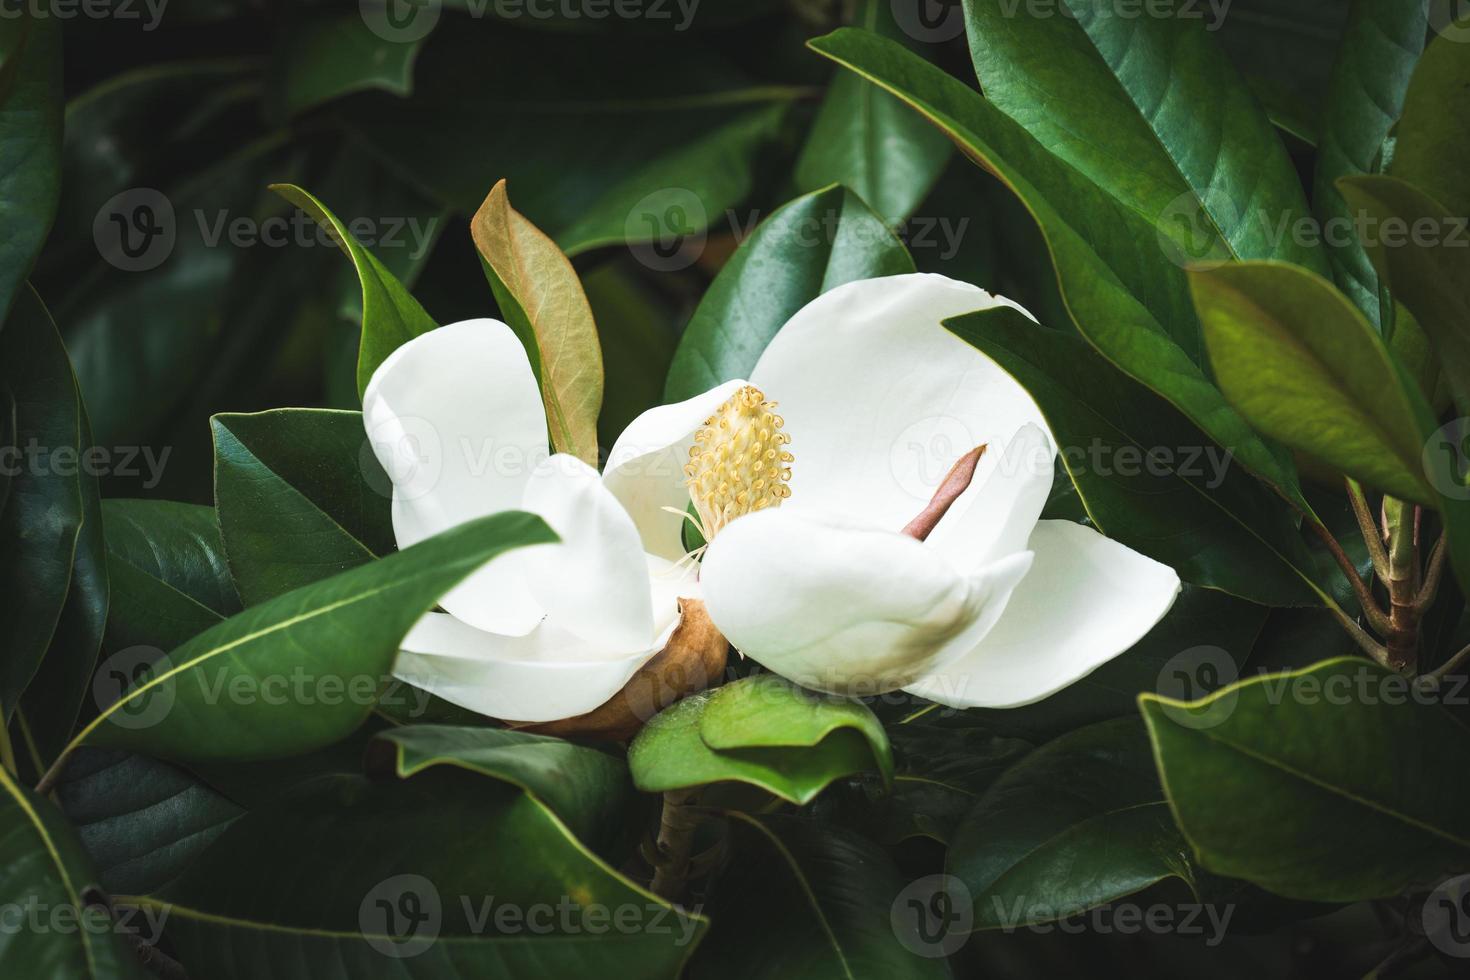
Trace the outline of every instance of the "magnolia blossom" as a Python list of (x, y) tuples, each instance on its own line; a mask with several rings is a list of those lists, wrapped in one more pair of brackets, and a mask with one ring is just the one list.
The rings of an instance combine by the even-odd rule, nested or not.
[[(713, 622), (742, 654), (810, 688), (841, 694), (877, 694), (902, 688), (952, 706), (1014, 706), (1048, 696), (1130, 647), (1168, 611), (1180, 587), (1174, 571), (1076, 523), (1039, 519), (1053, 480), (1055, 447), (1040, 411), (1028, 394), (991, 360), (944, 329), (942, 319), (1011, 302), (937, 275), (905, 275), (851, 283), (831, 290), (799, 311), (767, 346), (750, 377), (642, 414), (616, 441), (604, 474), (564, 454), (548, 455), (542, 399), (526, 355), (509, 327), (489, 319), (444, 326), (401, 347), (377, 370), (364, 396), (364, 420), (376, 453), (393, 481), (393, 523), (401, 547), (472, 518), (512, 507), (540, 513), (562, 540), (497, 557), (447, 595), (406, 637), (395, 673), (456, 703), (505, 720), (549, 721), (590, 711), (612, 696), (664, 644), (676, 623), (679, 597), (701, 597)], [(709, 541), (698, 564), (684, 546), (687, 523), (696, 523)]]

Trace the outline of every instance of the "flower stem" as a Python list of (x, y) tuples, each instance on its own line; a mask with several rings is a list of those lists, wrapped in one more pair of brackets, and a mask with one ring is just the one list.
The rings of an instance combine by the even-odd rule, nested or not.
[(651, 887), (656, 894), (671, 902), (679, 902), (687, 886), (695, 831), (699, 818), (695, 805), (700, 791), (695, 789), (665, 791), (657, 841), (657, 855)]
[(1389, 628), (1385, 637), (1389, 655), (1389, 666), (1396, 670), (1413, 672), (1417, 664), (1419, 621), (1420, 617), (1416, 603), (1418, 570), (1416, 558), (1417, 550), (1415, 539), (1415, 506), (1385, 495), (1382, 507), (1383, 522), (1388, 543), (1386, 584), (1389, 592)]

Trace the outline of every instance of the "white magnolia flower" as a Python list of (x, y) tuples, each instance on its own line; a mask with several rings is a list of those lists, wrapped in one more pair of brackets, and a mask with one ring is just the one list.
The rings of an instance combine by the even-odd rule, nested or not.
[[(693, 399), (645, 412), (617, 439), (604, 475), (567, 455), (547, 456), (543, 404), (527, 357), (509, 327), (489, 319), (447, 325), (401, 346), (376, 372), (364, 396), (364, 420), (376, 453), (393, 481), (393, 523), (401, 547), (474, 517), (513, 507), (539, 512), (563, 540), (496, 558), (443, 598), (406, 638), (395, 674), (466, 707), (495, 717), (536, 723), (581, 714), (609, 699), (664, 644), (676, 623), (678, 597), (702, 597), (714, 622), (742, 653), (806, 686), (837, 693), (872, 694), (903, 688), (954, 706), (1023, 704), (1059, 690), (1131, 646), (1166, 613), (1180, 588), (1175, 572), (1077, 524), (1037, 520), (1052, 484), (1054, 449), (1040, 412), (1025, 391), (989, 359), (941, 327), (942, 318), (1010, 302), (944, 277), (910, 274), (838, 286), (796, 313), (763, 353), (749, 382), (734, 380)], [(930, 503), (954, 464), (986, 446), (964, 491), (940, 517)], [(713, 538), (699, 567), (686, 560), (683, 534), (691, 493), (702, 529)], [(927, 536), (910, 525), (927, 515)]]

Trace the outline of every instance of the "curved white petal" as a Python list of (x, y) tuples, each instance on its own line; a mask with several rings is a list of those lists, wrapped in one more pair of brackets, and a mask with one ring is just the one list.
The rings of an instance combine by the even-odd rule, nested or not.
[(652, 649), (609, 659), (574, 635), (544, 624), (526, 636), (510, 637), (477, 630), (447, 614), (430, 613), (421, 619), (404, 639), (394, 670), (394, 676), (462, 707), (497, 719), (527, 722), (555, 721), (589, 712), (611, 698), (656, 651)]
[(997, 626), (968, 653), (905, 689), (910, 692), (953, 707), (1014, 707), (1038, 701), (1075, 682), (1135, 644), (1169, 611), (1181, 587), (1175, 571), (1107, 538), (1090, 528), (1064, 520), (1038, 522), (1028, 544), (1036, 556), (1034, 568), (1015, 592)]
[(642, 413), (622, 432), (611, 451), (603, 479), (609, 490), (617, 497), (638, 527), (646, 552), (673, 561), (685, 555), (682, 536), (684, 519), (663, 509), (670, 506), (682, 512), (688, 507), (689, 499), (683, 472), (696, 429), (746, 382), (735, 379), (686, 401), (654, 408)]
[(986, 454), (998, 457), (983, 480), (978, 477), (955, 502), (926, 540), (961, 570), (979, 567), (1002, 556), (1024, 550), (1051, 492), (1055, 469), (1055, 450), (1043, 429), (1028, 422), (1003, 445), (992, 445)]
[(561, 542), (525, 549), (525, 565), (531, 593), (548, 615), (546, 625), (567, 631), (599, 649), (627, 653), (646, 651), (654, 638), (648, 562), (636, 528), (625, 510), (603, 484), (597, 470), (570, 454), (555, 454), (534, 471), (527, 485), (522, 508), (540, 515), (557, 534)]
[(710, 546), (702, 564), (701, 581), (708, 614), (735, 647), (769, 669), (812, 689), (848, 695), (878, 694), (900, 688), (971, 648), (1002, 614), (1008, 596), (1030, 566), (1030, 553), (1013, 554), (968, 576), (958, 572), (933, 549), (896, 531), (785, 513), (784, 508), (743, 516), (727, 526)]
[[(399, 346), (374, 372), (363, 397), (364, 424), (370, 444), (393, 483), (392, 515), (397, 543), (403, 548), (471, 519), (520, 506), (530, 471), (547, 457), (546, 425), (540, 393), (524, 349), (509, 327), (496, 320), (480, 319), (445, 325)], [(513, 551), (484, 566), (440, 600), (443, 607), (478, 628), (514, 635), (527, 634), (544, 615), (524, 583), (523, 556)]]
[[(911, 274), (851, 282), (825, 293), (797, 312), (765, 349), (750, 380), (779, 405), (794, 457), (791, 497), (783, 507), (845, 515), (897, 530), (905, 526), (930, 500), (954, 461), (981, 443), (1001, 443), (1028, 422), (1047, 430), (1041, 413), (1026, 391), (994, 362), (941, 326), (942, 319), (999, 305), (1020, 306), (967, 284), (932, 274)], [(999, 457), (987, 454), (974, 475), (983, 483)]]

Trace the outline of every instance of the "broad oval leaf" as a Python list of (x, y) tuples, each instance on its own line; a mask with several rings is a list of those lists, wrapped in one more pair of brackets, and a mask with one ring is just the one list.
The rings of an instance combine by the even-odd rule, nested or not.
[[(1470, 85), (1470, 51), (1465, 42), (1465, 33), (1470, 30), (1470, 16), (1462, 16), (1439, 31), (1438, 36), (1428, 44), (1414, 72), (1403, 105), (1403, 111), (1394, 130), (1393, 152), (1386, 172), (1419, 187), (1457, 216), (1470, 215), (1470, 190), (1464, 178), (1464, 162), (1470, 155), (1470, 121), (1459, 99)], [(1446, 7), (1459, 14), (1464, 9), (1452, 4), (1435, 4), (1435, 14), (1444, 14)]]
[(8, 772), (0, 767), (0, 869), (0, 905), (27, 914), (54, 916), (67, 907), (78, 915), (76, 928), (6, 928), (0, 935), (0, 965), (6, 976), (84, 978), (88, 980), (143, 980), (145, 974), (119, 940), (105, 909), (87, 899), (86, 890), (93, 886), (93, 873), (75, 834), (47, 800), (16, 784)]
[(686, 698), (652, 718), (629, 748), (629, 764), (636, 786), (646, 792), (662, 792), (728, 781), (754, 785), (790, 802), (803, 805), (836, 779), (861, 772), (878, 771), (886, 782), (892, 777), (892, 758), (886, 735), (872, 712), (861, 703), (806, 691), (775, 675), (761, 673)]
[(1421, 458), (1430, 410), (1363, 315), (1325, 279), (1298, 267), (1275, 263), (1240, 263), (1211, 270), (1193, 270), (1191, 282), (1215, 376), (1234, 406), (1261, 431), (1397, 497), (1430, 504), (1436, 497), (1425, 479)]
[(1439, 702), (1433, 691), (1362, 658), (1337, 658), (1299, 671), (1252, 678), (1190, 703), (1146, 694), (1140, 701), (1171, 808), (1203, 867), (1214, 872), (1250, 881), (1280, 895), (1308, 900), (1348, 902), (1395, 895), (1409, 885), (1470, 863), (1470, 785), (1441, 773), (1442, 760), (1470, 750), (1470, 729)]
[(356, 370), (357, 391), (360, 398), (375, 370), (398, 346), (438, 326), (422, 307), (380, 260), (358, 242), (340, 219), (308, 192), (292, 184), (272, 184), (269, 188), (304, 211), (325, 229), (356, 268), (362, 291), (362, 327)]
[(572, 264), (552, 240), (510, 206), (505, 179), (497, 183), (471, 220), (471, 232), (502, 314), (522, 342), (540, 384), (552, 446), (594, 465), (598, 462), (596, 422), (602, 403), (604, 381), (602, 355), (590, 305)]
[(391, 485), (369, 447), (360, 412), (313, 409), (280, 409), (251, 415), (221, 414), (210, 420), (214, 436), (215, 501), (230, 570), (242, 600), (250, 606), (391, 552), (396, 547), (391, 524)]
[(914, 264), (903, 244), (853, 191), (835, 185), (800, 197), (776, 210), (739, 246), (706, 292), (682, 336), (665, 384), (666, 401), (685, 400), (731, 379), (748, 377), (765, 347), (790, 317), (822, 293), (850, 281), (915, 271)]
[(372, 785), (356, 777), (324, 777), (234, 823), (178, 882), (146, 903), (169, 909), (168, 935), (190, 973), (229, 980), (319, 980), (323, 977), (425, 976), (453, 980), (505, 976), (631, 976), (675, 980), (708, 924), (632, 884), (580, 844), (546, 805), (527, 793), (494, 781), (440, 771), (405, 781)]
[(947, 870), (964, 882), (974, 901), (974, 926), (981, 929), (1013, 929), (1061, 918), (1126, 897), (1171, 876), (1193, 885), (1195, 873), (1161, 787), (1144, 727), (1137, 718), (1122, 718), (1082, 728), (1057, 739), (1029, 754), (993, 783), (960, 823), (947, 856)]
[(460, 580), (505, 550), (556, 540), (540, 518), (519, 512), (505, 512), (465, 523), (410, 548), (253, 606), (194, 637), (148, 668), (72, 742), (129, 750), (177, 761), (245, 760), (297, 754), (331, 744), (351, 732), (370, 712), (378, 692), (387, 682), (401, 640), (413, 623)]

